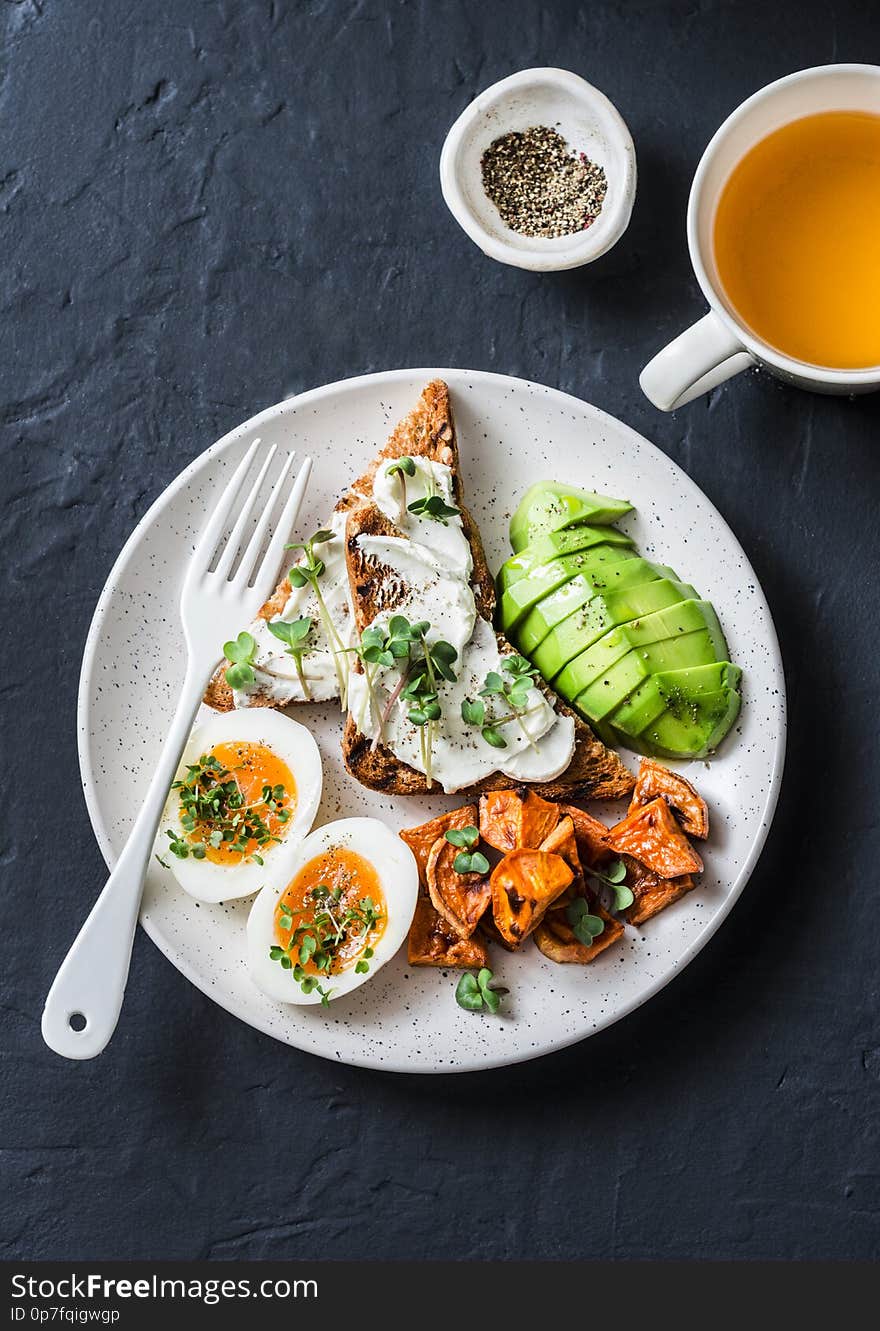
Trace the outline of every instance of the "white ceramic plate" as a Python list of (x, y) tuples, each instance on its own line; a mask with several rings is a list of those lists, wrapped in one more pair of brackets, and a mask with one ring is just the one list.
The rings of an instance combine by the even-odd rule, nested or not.
[[(632, 1011), (663, 987), (706, 943), (743, 889), (767, 835), (781, 780), (785, 738), (785, 680), (768, 605), (746, 556), (722, 518), (691, 480), (656, 448), (613, 417), (557, 390), (493, 374), (455, 370), (400, 370), (331, 384), (269, 409), (228, 434), (189, 466), (154, 503), (127, 542), (102, 592), (86, 645), (79, 697), (79, 749), (85, 795), (94, 830), (108, 864), (116, 862), (169, 720), (184, 661), (177, 606), (182, 571), (214, 497), (253, 435), (312, 453), (316, 464), (299, 531), (305, 535), (323, 524), (338, 494), (370, 459), (431, 378), (443, 377), (452, 389), (468, 505), (478, 519), (492, 569), (508, 554), (507, 525), (512, 507), (530, 482), (549, 476), (632, 500), (638, 512), (624, 523), (645, 555), (672, 566), (716, 604), (734, 660), (744, 669), (744, 704), (739, 723), (712, 762), (684, 766), (710, 804), (712, 829), (701, 886), (586, 968), (554, 965), (531, 946), (516, 956), (494, 949), (492, 967), (511, 991), (503, 1017), (466, 1013), (454, 1001), (455, 972), (408, 968), (402, 953), (369, 983), (326, 1009), (274, 1004), (254, 987), (245, 968), (245, 925), (249, 902), (212, 906), (195, 903), (158, 864), (149, 870), (141, 919), (146, 932), (183, 974), (228, 1011), (277, 1039), (328, 1058), (387, 1070), (434, 1072), (487, 1068), (538, 1056), (584, 1038)], [(318, 824), (340, 816), (374, 815), (397, 827), (415, 824), (455, 799), (395, 800), (363, 789), (346, 776), (339, 752), (340, 714), (333, 705), (297, 709), (296, 716), (311, 725), (324, 759), (325, 782)]]

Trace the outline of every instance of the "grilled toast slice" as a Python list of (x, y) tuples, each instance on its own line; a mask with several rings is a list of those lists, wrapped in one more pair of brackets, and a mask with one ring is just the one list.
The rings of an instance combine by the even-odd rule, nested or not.
[[(476, 524), (461, 502), (461, 479), (456, 435), (448, 387), (439, 379), (427, 385), (416, 408), (395, 428), (386, 446), (349, 492), (346, 528), (346, 552), (357, 636), (381, 613), (394, 610), (405, 594), (390, 572), (365, 557), (358, 543), (362, 535), (398, 536), (402, 534), (372, 501), (372, 481), (381, 462), (403, 456), (422, 456), (451, 467), (453, 491), (473, 557), (472, 585), (479, 614), (491, 624), (495, 603), (494, 587)], [(629, 795), (635, 780), (616, 754), (601, 742), (581, 718), (576, 716), (545, 686), (545, 693), (561, 715), (573, 716), (575, 727), (575, 751), (568, 769), (554, 781), (533, 784), (532, 788), (549, 799), (575, 798), (612, 799)], [(382, 743), (374, 748), (371, 739), (360, 733), (352, 715), (347, 716), (342, 745), (347, 771), (365, 786), (392, 795), (426, 794), (430, 788), (424, 774), (402, 762)], [(498, 771), (471, 788), (476, 793), (511, 786), (511, 779)], [(501, 634), (495, 634), (502, 653), (514, 651)]]

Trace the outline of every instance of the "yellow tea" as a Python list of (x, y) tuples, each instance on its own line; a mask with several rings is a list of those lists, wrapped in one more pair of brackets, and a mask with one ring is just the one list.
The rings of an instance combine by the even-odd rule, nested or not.
[(781, 127), (750, 149), (731, 174), (719, 198), (714, 227), (714, 252), (718, 273), (727, 298), (743, 322), (761, 339), (792, 358), (835, 370), (880, 366), (880, 114), (837, 111), (808, 116)]

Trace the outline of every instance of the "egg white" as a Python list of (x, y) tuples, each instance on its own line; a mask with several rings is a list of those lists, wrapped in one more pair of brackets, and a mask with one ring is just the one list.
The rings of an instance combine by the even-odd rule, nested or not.
[(350, 992), (375, 975), (382, 966), (396, 954), (406, 938), (414, 915), (418, 892), (418, 870), (412, 851), (383, 823), (373, 818), (349, 818), (333, 822), (314, 831), (299, 844), (289, 870), (282, 878), (273, 873), (271, 885), (264, 887), (252, 906), (247, 925), (247, 961), (252, 980), (269, 997), (281, 1002), (310, 1005), (322, 1002), (319, 993), (304, 994), (291, 972), (269, 958), (269, 950), (277, 941), (274, 934), (274, 919), (277, 902), (291, 881), (311, 861), (333, 847), (343, 846), (354, 851), (371, 864), (379, 878), (385, 902), (387, 916), (383, 932), (375, 944), (368, 973), (357, 974), (354, 968), (357, 958), (353, 958), (349, 967), (322, 980), (322, 985), (332, 990), (331, 1001)]
[(300, 844), (310, 830), (320, 802), (322, 787), (322, 765), (317, 743), (305, 726), (280, 713), (266, 707), (215, 714), (193, 730), (183, 755), (175, 780), (182, 779), (188, 767), (219, 744), (243, 741), (263, 745), (286, 764), (294, 778), (296, 789), (296, 806), (279, 843), (271, 843), (260, 850), (264, 865), (243, 858), (238, 864), (218, 864), (206, 859), (180, 859), (170, 852), (167, 828), (185, 840), (188, 835), (181, 825), (179, 793), (171, 790), (157, 836), (156, 849), (184, 891), (201, 902), (216, 903), (255, 895), (271, 876), (272, 882), (290, 881), (290, 869)]

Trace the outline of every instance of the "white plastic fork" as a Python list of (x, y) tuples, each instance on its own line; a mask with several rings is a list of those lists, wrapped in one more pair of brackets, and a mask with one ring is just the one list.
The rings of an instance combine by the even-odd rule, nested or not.
[[(302, 502), (311, 469), (311, 458), (305, 457), (276, 523), (263, 558), (259, 557), (296, 456), (290, 452), (249, 541), (244, 542), (276, 451), (274, 444), (266, 453), (255, 480), (242, 503), (244, 485), (260, 450), (260, 439), (254, 440), (241, 460), (208, 521), (184, 576), (180, 606), (188, 659), (180, 697), (147, 794), (119, 860), (59, 970), (47, 997), (42, 1018), (42, 1038), (58, 1054), (75, 1060), (93, 1058), (105, 1048), (116, 1027), (123, 1000), (144, 881), (162, 812), (207, 682), (222, 658), (222, 645), (253, 619), (275, 585), (285, 546)], [(236, 553), (244, 547), (236, 566)]]

